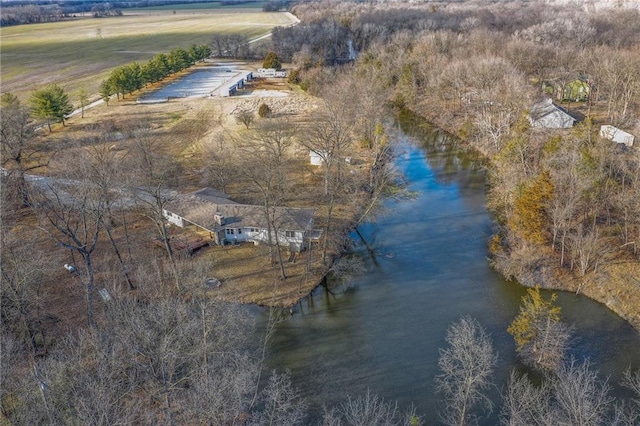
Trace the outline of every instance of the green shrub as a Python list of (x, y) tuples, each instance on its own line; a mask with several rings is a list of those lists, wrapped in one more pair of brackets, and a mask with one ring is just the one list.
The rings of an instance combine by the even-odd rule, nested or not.
[(293, 84), (299, 84), (300, 82), (300, 69), (298, 68), (291, 71), (288, 76), (288, 83)]
[(271, 108), (265, 103), (262, 103), (259, 108), (258, 113), (259, 117), (264, 118), (269, 116), (272, 112)]
[(263, 68), (270, 69), (268, 68), (273, 68), (277, 70), (281, 70), (281, 64), (280, 60), (275, 52), (271, 51), (269, 52), (268, 52), (263, 62)]

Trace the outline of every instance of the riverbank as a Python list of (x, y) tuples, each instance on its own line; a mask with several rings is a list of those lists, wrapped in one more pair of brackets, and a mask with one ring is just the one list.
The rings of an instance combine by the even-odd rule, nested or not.
[[(364, 221), (359, 228), (366, 245), (356, 237), (348, 256), (366, 267), (345, 285), (333, 287), (331, 292), (321, 288), (295, 308), (295, 313), (278, 324), (269, 345), (268, 368), (288, 368), (301, 393), (308, 401), (312, 415), (322, 416), (322, 407), (346, 400), (348, 396), (370, 393), (398, 402), (400, 408), (413, 407), (425, 423), (438, 425), (438, 402), (442, 396), (435, 391), (434, 378), (440, 373), (438, 362), (449, 325), (463, 317), (474, 317), (487, 332), (498, 355), (490, 397), (497, 407), (503, 406), (499, 389), (506, 389), (511, 371), (523, 371), (516, 354), (514, 341), (506, 329), (517, 315), (525, 287), (505, 280), (486, 262), (487, 240), (490, 235), (492, 219), (486, 210), (484, 160), (473, 153), (467, 153), (446, 135), (432, 126), (423, 126), (419, 129), (401, 122), (392, 138), (396, 155), (393, 161), (414, 197), (402, 200), (386, 199), (374, 220)], [(589, 359), (592, 366), (614, 386), (627, 368), (636, 368), (640, 359), (640, 336), (623, 320), (604, 307), (587, 298), (564, 293), (558, 297), (565, 321), (573, 327), (574, 345), (570, 354), (580, 360)], [(500, 409), (478, 423), (486, 426), (499, 424)], [(266, 324), (268, 312), (261, 312), (261, 318)]]
[[(566, 266), (574, 263), (568, 263), (565, 252), (564, 266), (560, 266), (562, 253), (558, 250), (551, 250), (550, 245), (516, 244), (508, 245), (502, 237), (498, 253), (492, 253), (491, 263), (495, 269), (508, 279), (514, 279), (524, 286), (531, 287), (538, 285), (545, 289), (572, 292), (586, 296), (602, 304), (630, 323), (635, 328), (640, 330), (640, 262), (632, 254), (623, 251), (614, 256), (609, 252), (591, 254), (603, 258), (596, 267), (590, 268), (582, 275), (577, 270)], [(467, 137), (468, 125), (462, 117), (439, 114), (414, 114), (460, 139), (461, 145), (474, 150), (487, 159), (490, 173), (496, 173), (496, 155), (484, 149), (489, 145), (475, 143)], [(495, 222), (495, 236), (505, 235), (510, 231), (506, 222)], [(495, 209), (490, 209), (495, 217), (504, 216), (504, 212)], [(489, 192), (496, 190), (490, 186)], [(567, 131), (559, 131), (566, 135)]]
[[(496, 270), (508, 278), (517, 280), (520, 284), (530, 287), (539, 286), (546, 289), (571, 292), (588, 297), (602, 304), (630, 323), (635, 329), (640, 330), (640, 281), (640, 264), (632, 259), (620, 259), (614, 263), (606, 263), (599, 267), (597, 271), (580, 276), (564, 268), (558, 266), (560, 258), (554, 253), (547, 250), (546, 254), (541, 255), (537, 262), (533, 266), (529, 262), (514, 256), (507, 258), (495, 258), (491, 261)], [(519, 263), (520, 272), (514, 273), (514, 263)]]

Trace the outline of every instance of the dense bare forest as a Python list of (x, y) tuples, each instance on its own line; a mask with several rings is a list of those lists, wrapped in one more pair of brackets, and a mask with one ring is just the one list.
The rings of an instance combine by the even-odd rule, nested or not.
[[(496, 219), (495, 235), (488, 243), (496, 270), (527, 285), (580, 291), (608, 306), (640, 327), (640, 158), (638, 150), (600, 138), (600, 125), (610, 124), (640, 136), (640, 11), (632, 8), (596, 8), (593, 2), (562, 4), (542, 2), (435, 2), (422, 5), (323, 1), (297, 4), (292, 11), (303, 21), (298, 26), (274, 30), (272, 50), (296, 68), (288, 80), (326, 101), (313, 126), (304, 127), (307, 149), (332, 150), (345, 157), (357, 143), (372, 170), (382, 170), (391, 153), (384, 132), (390, 110), (409, 110), (453, 134), (490, 160), (489, 202)], [(312, 418), (286, 372), (266, 372), (265, 351), (281, 312), (274, 309), (265, 330), (257, 330), (243, 306), (211, 301), (202, 288), (202, 264), (167, 253), (140, 254), (144, 246), (128, 241), (128, 228), (142, 228), (140, 217), (153, 221), (148, 240), (154, 232), (166, 240), (163, 190), (176, 184), (176, 176), (196, 180), (150, 130), (162, 127), (152, 120), (127, 128), (121, 123), (105, 122), (95, 131), (103, 136), (81, 142), (93, 148), (61, 165), (75, 173), (58, 176), (68, 180), (56, 192), (44, 194), (26, 187), (25, 174), (46, 165), (54, 149), (36, 138), (28, 109), (14, 99), (4, 98), (2, 120), (3, 165), (15, 173), (3, 181), (0, 424), (61, 424), (360, 425), (420, 425), (422, 415), (370, 394), (354, 396)], [(558, 308), (535, 288), (523, 298), (521, 312), (509, 328), (522, 361), (535, 377), (513, 373), (497, 408), (487, 395), (492, 387), (496, 356), (490, 336), (475, 319), (465, 317), (449, 327), (435, 384), (441, 399), (440, 420), (447, 425), (477, 424), (497, 410), (502, 425), (637, 425), (640, 418), (640, 373), (628, 371), (621, 386), (628, 390), (626, 401), (613, 398), (611, 385), (586, 363), (566, 358), (572, 331), (563, 322)], [(280, 154), (281, 144), (290, 145), (290, 122), (264, 126), (239, 119), (254, 136), (242, 142), (243, 149), (264, 153), (240, 175), (221, 146), (206, 153), (210, 167), (201, 169), (203, 180), (223, 188), (241, 183), (251, 189), (244, 195), (264, 203), (281, 202), (285, 166), (298, 167)], [(74, 293), (86, 292), (86, 310), (69, 322), (80, 327), (73, 333), (51, 336), (59, 320), (47, 310), (50, 295), (41, 290), (48, 276), (62, 277), (59, 259), (45, 244), (24, 245), (25, 236), (68, 252), (88, 272), (65, 279)], [(397, 178), (380, 171), (356, 181), (345, 179), (344, 162), (329, 163), (313, 195), (324, 204), (324, 232), (330, 235), (341, 198), (366, 188), (369, 209)], [(562, 130), (534, 128), (528, 118), (532, 105), (544, 97), (553, 99), (579, 121), (575, 126)], [(112, 188), (134, 169), (138, 173), (130, 187), (156, 190), (141, 197), (149, 206), (132, 213), (113, 201)], [(96, 310), (94, 267), (104, 282), (128, 283), (127, 293), (102, 296), (109, 301)], [(183, 138), (199, 138), (213, 121), (212, 114), (180, 124)], [(107, 148), (123, 133), (131, 134), (133, 146), (123, 161)], [(97, 268), (96, 254), (100, 235), (102, 251), (112, 251), (111, 264)], [(73, 141), (61, 138), (56, 145), (80, 153)], [(67, 182), (89, 178), (93, 184), (75, 188)], [(345, 241), (326, 242), (321, 255), (328, 258), (326, 243), (338, 247)], [(64, 307), (66, 294), (52, 302)]]

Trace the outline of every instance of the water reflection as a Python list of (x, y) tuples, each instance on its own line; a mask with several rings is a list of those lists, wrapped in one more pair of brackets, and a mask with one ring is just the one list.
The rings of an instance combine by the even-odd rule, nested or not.
[[(493, 396), (497, 400), (511, 369), (518, 366), (513, 341), (505, 330), (517, 313), (520, 299), (526, 290), (517, 284), (503, 280), (487, 264), (486, 242), (490, 234), (491, 220), (485, 208), (485, 166), (475, 155), (463, 154), (445, 134), (423, 128), (407, 127), (397, 127), (394, 142), (398, 157), (396, 165), (407, 177), (410, 190), (419, 194), (415, 200), (387, 201), (385, 215), (377, 218), (377, 223), (364, 223), (358, 230), (368, 244), (368, 249), (354, 237), (355, 248), (352, 255), (361, 257), (368, 266), (368, 273), (353, 279), (351, 288), (333, 295), (321, 288), (308, 300), (300, 304), (291, 318), (279, 324), (270, 348), (269, 367), (290, 370), (295, 384), (309, 401), (315, 415), (319, 415), (323, 404), (331, 405), (346, 399), (347, 395), (361, 395), (369, 389), (385, 398), (398, 400), (403, 407), (413, 404), (429, 423), (436, 421), (433, 381), (437, 371), (438, 348), (443, 346), (447, 326), (464, 315), (474, 316), (490, 333), (500, 357)], [(620, 372), (632, 364), (640, 369), (640, 337), (626, 323), (597, 303), (569, 294), (563, 294), (559, 299), (566, 318), (576, 328), (577, 344), (573, 354), (580, 357), (590, 357), (605, 376), (612, 375), (612, 380), (619, 378)], [(496, 424), (498, 409), (486, 424)]]

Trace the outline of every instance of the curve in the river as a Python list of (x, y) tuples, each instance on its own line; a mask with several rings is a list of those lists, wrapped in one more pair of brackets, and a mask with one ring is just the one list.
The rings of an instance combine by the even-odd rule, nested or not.
[[(492, 396), (499, 404), (499, 392), (512, 368), (523, 368), (517, 362), (513, 340), (505, 330), (516, 314), (525, 289), (517, 283), (506, 281), (488, 266), (486, 241), (490, 235), (491, 219), (485, 208), (485, 169), (478, 157), (460, 150), (455, 142), (442, 132), (414, 125), (399, 126), (394, 137), (396, 165), (407, 178), (410, 190), (417, 194), (416, 199), (400, 201), (388, 200), (375, 221), (361, 225), (359, 230), (373, 250), (369, 251), (354, 238), (356, 246), (352, 255), (361, 256), (368, 266), (367, 273), (352, 279), (349, 287), (335, 294), (328, 293), (322, 287), (297, 307), (293, 316), (279, 324), (270, 346), (268, 366), (280, 370), (290, 369), (294, 383), (308, 400), (314, 415), (320, 413), (323, 404), (330, 406), (346, 399), (347, 395), (357, 396), (369, 390), (387, 399), (398, 400), (402, 408), (414, 403), (418, 413), (430, 423), (437, 420), (435, 409), (434, 378), (437, 373), (438, 348), (443, 347), (447, 326), (466, 314), (474, 317), (490, 332), (499, 357), (495, 387)], [(625, 322), (602, 306), (586, 298), (562, 293), (559, 298), (565, 319), (575, 328), (576, 343), (571, 353), (579, 358), (589, 357), (602, 376), (615, 382), (629, 365), (640, 369), (640, 335)], [(499, 407), (486, 424), (495, 424)]]

